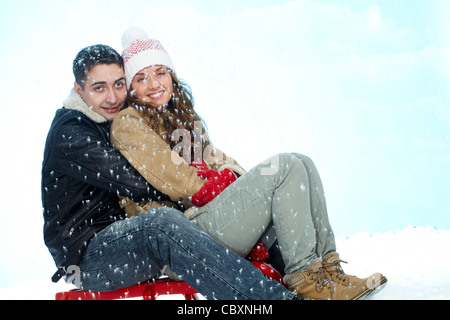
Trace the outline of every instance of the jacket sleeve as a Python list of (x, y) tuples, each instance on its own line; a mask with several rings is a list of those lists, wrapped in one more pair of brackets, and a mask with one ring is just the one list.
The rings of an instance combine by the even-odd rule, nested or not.
[(200, 190), (206, 181), (196, 175), (197, 170), (186, 163), (177, 153), (172, 151), (169, 145), (141, 119), (138, 113), (132, 110), (127, 109), (116, 117), (112, 124), (111, 135), (111, 142), (139, 172), (148, 182), (158, 190), (169, 196), (172, 201), (186, 200)]
[(88, 123), (86, 126), (68, 121), (60, 126), (58, 131), (54, 134), (54, 142), (53, 146), (58, 167), (69, 176), (81, 181), (109, 191), (115, 193), (120, 196), (127, 196), (135, 201), (148, 200), (160, 200), (165, 197), (159, 192), (158, 192), (149, 184), (145, 180), (109, 142), (106, 136), (102, 136), (100, 131)]

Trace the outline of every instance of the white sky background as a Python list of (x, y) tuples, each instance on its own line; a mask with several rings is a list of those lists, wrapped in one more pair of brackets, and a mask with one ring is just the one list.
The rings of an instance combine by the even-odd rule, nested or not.
[(2, 73), (0, 83), (3, 103), (0, 107), (0, 134), (2, 138), (2, 155), (0, 159), (0, 192), (2, 199), (0, 210), (0, 287), (21, 279), (48, 279), (54, 271), (53, 262), (42, 240), (42, 212), (40, 198), (40, 174), (44, 142), (52, 118), (73, 85), (72, 60), (81, 48), (96, 43), (109, 44), (121, 53), (120, 35), (131, 25), (140, 26), (161, 41), (171, 56), (179, 76), (192, 86), (198, 113), (204, 117), (214, 143), (248, 169), (277, 152), (297, 152), (309, 155), (315, 162), (321, 174), (327, 197), (330, 219), (337, 236), (348, 236), (360, 231), (375, 232), (405, 228), (408, 224), (433, 226), (450, 230), (450, 109), (448, 92), (450, 76), (450, 5), (447, 0), (352, 0), (242, 1), (219, 0), (177, 1), (17, 1), (0, 3), (1, 49), (0, 65)]

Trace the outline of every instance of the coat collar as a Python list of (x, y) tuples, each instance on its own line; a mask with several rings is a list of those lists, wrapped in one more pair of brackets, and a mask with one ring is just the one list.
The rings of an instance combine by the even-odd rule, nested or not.
[(76, 92), (74, 87), (70, 93), (68, 97), (64, 100), (63, 104), (66, 109), (70, 109), (80, 111), (93, 121), (97, 123), (103, 123), (108, 121), (106, 118), (99, 114), (93, 111)]

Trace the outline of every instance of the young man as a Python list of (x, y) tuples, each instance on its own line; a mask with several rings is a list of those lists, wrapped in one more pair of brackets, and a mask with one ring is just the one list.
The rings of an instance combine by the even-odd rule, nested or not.
[(80, 51), (74, 61), (75, 88), (64, 102), (64, 107), (57, 111), (47, 137), (42, 170), (42, 197), (44, 212), (44, 240), (59, 270), (52, 279), (57, 282), (73, 266), (79, 268), (81, 276), (80, 287), (86, 290), (107, 291), (130, 286), (147, 280), (159, 274), (164, 267), (168, 266), (180, 277), (208, 299), (293, 299), (294, 295), (277, 282), (268, 279), (250, 263), (229, 251), (189, 222), (181, 211), (164, 207), (159, 208), (128, 218), (119, 204), (119, 196), (127, 197), (135, 201), (165, 201), (166, 197), (149, 185), (109, 142), (109, 133), (111, 122), (124, 104), (126, 96), (125, 78), (122, 58), (114, 49), (103, 45), (94, 45)]

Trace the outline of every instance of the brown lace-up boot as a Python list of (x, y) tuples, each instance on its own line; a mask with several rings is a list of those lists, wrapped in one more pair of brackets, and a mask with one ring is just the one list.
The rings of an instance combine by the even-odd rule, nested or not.
[(327, 274), (328, 278), (333, 282), (347, 288), (354, 293), (351, 299), (354, 300), (367, 297), (377, 292), (384, 287), (387, 282), (386, 277), (379, 273), (376, 273), (366, 278), (361, 279), (355, 276), (345, 274), (341, 266), (341, 262), (347, 263), (339, 258), (339, 253), (333, 252), (324, 256), (322, 264), (323, 268)]
[(301, 270), (285, 275), (284, 281), (288, 286), (291, 291), (296, 291), (298, 296), (305, 298), (319, 300), (327, 300), (331, 299), (332, 291), (331, 281), (326, 278), (327, 274), (322, 267), (322, 259), (315, 259), (310, 262), (309, 268), (306, 270)]
[(298, 296), (305, 298), (317, 300), (349, 300), (358, 299), (360, 296), (360, 292), (351, 287), (342, 285), (338, 283), (334, 283), (323, 267), (322, 260), (320, 259), (315, 259), (311, 261), (308, 270), (301, 270), (285, 275), (284, 280), (291, 291), (295, 290)]
[[(366, 279), (359, 279), (355, 277), (344, 275), (340, 272), (337, 276), (337, 265), (330, 266), (331, 262), (327, 260), (326, 267), (333, 272), (328, 272), (324, 266), (322, 260), (318, 259), (311, 260), (308, 270), (301, 270), (288, 274), (284, 277), (284, 281), (288, 286), (291, 291), (295, 290), (298, 296), (305, 298), (319, 300), (356, 300), (364, 297), (372, 293), (374, 287), (367, 281), (370, 277)], [(338, 258), (337, 262), (342, 262)]]

